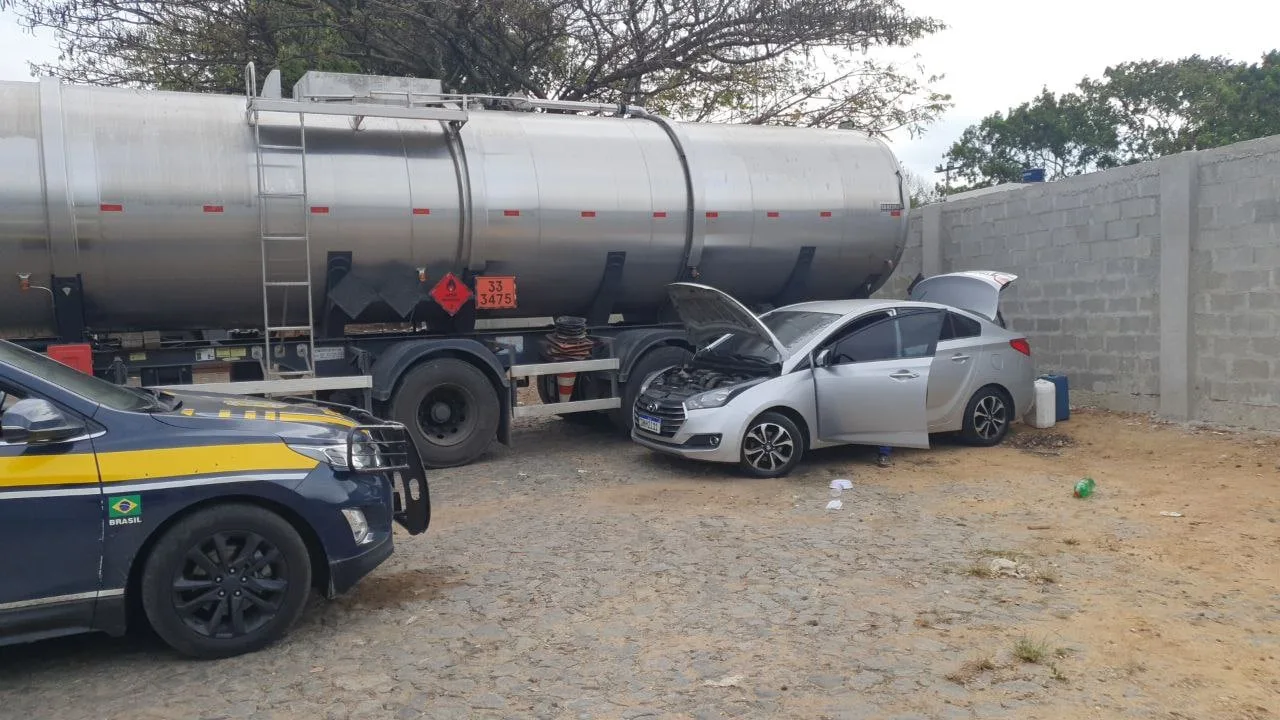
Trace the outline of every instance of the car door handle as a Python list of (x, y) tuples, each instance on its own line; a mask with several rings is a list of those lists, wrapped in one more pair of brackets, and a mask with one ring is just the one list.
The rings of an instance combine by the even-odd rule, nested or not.
[(970, 359), (970, 355), (956, 354), (951, 358), (953, 362), (961, 363), (965, 362)]
[(900, 370), (890, 375), (891, 378), (898, 380), (914, 379), (919, 377), (919, 374), (915, 372), (907, 370)]

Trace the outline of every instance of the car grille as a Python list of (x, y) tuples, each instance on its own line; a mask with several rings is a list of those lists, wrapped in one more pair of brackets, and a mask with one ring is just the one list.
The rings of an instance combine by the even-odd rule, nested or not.
[(686, 419), (685, 411), (681, 400), (669, 397), (663, 398), (648, 396), (641, 396), (633, 409), (633, 420), (641, 413), (661, 420), (662, 427), (660, 435), (666, 437), (673, 437), (679, 430)]

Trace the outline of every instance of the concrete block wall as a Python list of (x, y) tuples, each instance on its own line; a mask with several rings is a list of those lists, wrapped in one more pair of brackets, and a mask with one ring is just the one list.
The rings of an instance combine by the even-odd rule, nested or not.
[(932, 274), (969, 269), (992, 269), (1016, 273), (1020, 279), (1006, 294), (1002, 310), (1011, 328), (1028, 334), (1040, 371), (1068, 374), (1076, 403), (1090, 403), (1116, 410), (1154, 412), (1173, 418), (1280, 429), (1280, 140), (1279, 136), (1043, 184), (1014, 186), (913, 209), (907, 244), (899, 269), (878, 295), (899, 296), (916, 273)]
[(1201, 153), (1197, 169), (1198, 197), (1196, 207), (1198, 234), (1191, 250), (1191, 290), (1193, 377), (1192, 414), (1195, 418), (1218, 423), (1280, 429), (1280, 138), (1268, 138)]

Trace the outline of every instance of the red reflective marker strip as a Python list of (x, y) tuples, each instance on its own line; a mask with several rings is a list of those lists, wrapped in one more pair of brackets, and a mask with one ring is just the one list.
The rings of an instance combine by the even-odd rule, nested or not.
[(203, 213), (224, 213), (224, 205), (203, 205)]
[(592, 218), (596, 217), (596, 211), (581, 211), (581, 218)]
[(770, 218), (778, 218), (781, 214), (777, 211), (768, 211), (767, 213), (767, 217)]
[(521, 214), (519, 210), (504, 210), (504, 216), (509, 217), (517, 217)]
[(718, 218), (718, 212), (710, 211), (705, 214), (706, 218), (711, 219)]
[(123, 212), (123, 204), (112, 204), (104, 203), (100, 205), (100, 212)]
[(309, 211), (313, 214), (329, 214), (330, 210), (329, 206), (312, 206)]
[(430, 208), (412, 208), (412, 214), (417, 215), (430, 215), (431, 213)]
[(829, 211), (821, 211), (820, 213), (820, 217), (827, 218), (831, 217), (833, 212)]
[(663, 211), (656, 211), (652, 214), (654, 218), (667, 218), (667, 212)]

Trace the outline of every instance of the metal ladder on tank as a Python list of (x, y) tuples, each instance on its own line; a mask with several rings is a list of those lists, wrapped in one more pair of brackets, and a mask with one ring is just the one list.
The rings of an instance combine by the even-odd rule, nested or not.
[[(254, 130), (255, 159), (262, 267), (263, 323), (263, 370), (265, 380), (315, 377), (314, 300), (310, 240), (310, 208), (308, 202), (306, 162), (306, 114), (301, 106), (278, 110), (256, 107), (252, 104), (257, 94), (256, 72), (251, 62), (246, 69), (247, 117)], [(297, 117), (297, 144), (263, 143), (260, 112), (286, 113)], [(305, 324), (289, 324), (290, 301), (301, 291), (305, 296), (306, 315)], [(298, 354), (302, 369), (282, 369), (279, 359), (287, 355), (288, 345), (302, 346)], [(288, 229), (277, 229), (272, 225), (292, 215), (296, 219)], [(277, 170), (275, 182), (285, 186), (278, 191), (268, 176), (268, 168)], [(266, 84), (278, 83), (279, 73), (273, 73)], [(270, 162), (276, 158), (290, 158), (285, 162)], [(284, 178), (278, 177), (280, 170), (285, 170)]]
[[(254, 128), (262, 254), (264, 326), (263, 369), (267, 378), (315, 378), (314, 299), (310, 239), (311, 209), (308, 202), (306, 164), (306, 115), (345, 116), (352, 118), (352, 130), (357, 130), (365, 117), (373, 117), (446, 122), (458, 128), (468, 120), (467, 96), (446, 94), (432, 95), (392, 92), (374, 92), (366, 96), (317, 97), (304, 99), (282, 97), (279, 69), (272, 70), (265, 79), (259, 95), (255, 66), (251, 61), (246, 67), (246, 118)], [(263, 144), (259, 116), (260, 112), (297, 116), (298, 145)], [(296, 153), (298, 174), (288, 191), (277, 192), (267, 187), (266, 168), (275, 167), (267, 162), (267, 155)], [(271, 206), (296, 202), (302, 216), (301, 231), (273, 232), (270, 222), (276, 215)], [(305, 370), (279, 370), (275, 361), (277, 352), (283, 353), (286, 344), (305, 343)], [(306, 293), (306, 326), (288, 324), (288, 300), (297, 289)], [(272, 301), (273, 289), (285, 297), (277, 317)], [(287, 256), (291, 250), (301, 252), (301, 258)]]
[[(254, 123), (260, 228), (264, 322), (264, 372), (268, 379), (315, 377), (314, 306), (310, 244), (310, 209), (308, 205), (306, 162), (306, 134), (305, 113), (298, 113), (298, 145), (268, 144), (262, 142), (260, 123)], [(274, 154), (297, 155), (295, 182), (284, 183), (297, 190), (275, 191), (267, 185), (268, 156)], [(284, 356), (287, 345), (304, 346), (303, 369), (281, 370), (276, 361), (276, 351)], [(301, 216), (301, 232), (275, 232), (271, 220), (293, 213), (292, 204)], [(288, 325), (290, 302), (300, 290), (305, 295), (306, 325)], [(273, 295), (278, 295), (279, 307), (273, 307)], [(294, 167), (294, 162), (271, 167)]]

